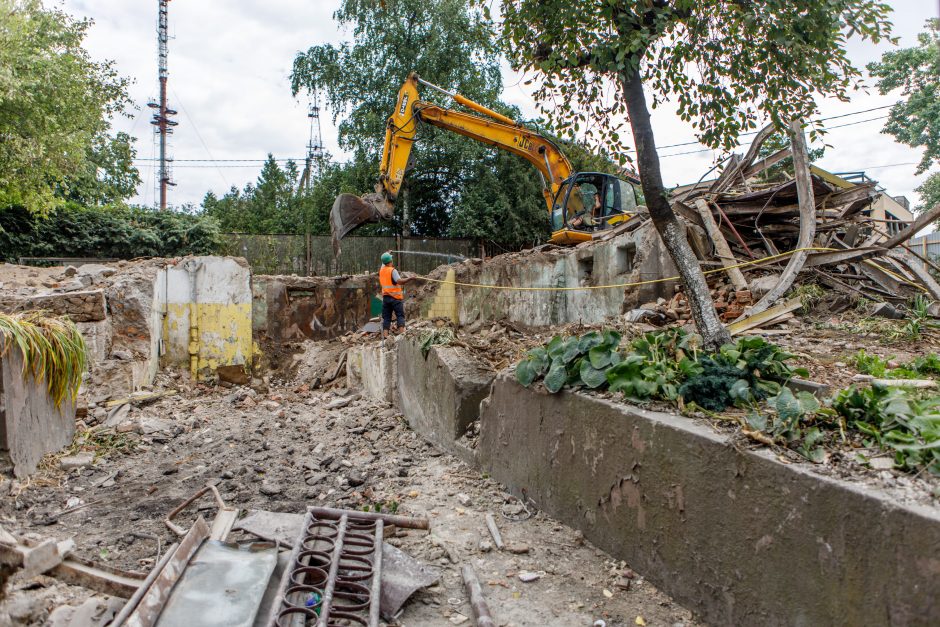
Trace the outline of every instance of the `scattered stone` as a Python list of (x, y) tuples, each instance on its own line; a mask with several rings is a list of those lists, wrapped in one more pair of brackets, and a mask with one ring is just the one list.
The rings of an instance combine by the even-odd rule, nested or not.
[(887, 457), (877, 457), (869, 460), (869, 465), (872, 469), (879, 470), (889, 470), (894, 468), (895, 464), (894, 459)]
[(130, 351), (121, 349), (112, 350), (111, 354), (111, 358), (116, 360), (129, 361), (133, 360), (133, 356)]
[(507, 545), (506, 548), (507, 551), (514, 554), (528, 554), (530, 551), (530, 547), (525, 544), (514, 544), (512, 545)]
[(70, 277), (74, 276), (78, 273), (78, 269), (75, 267), (70, 265), (65, 268), (63, 272), (63, 277)]
[(326, 405), (325, 410), (333, 410), (343, 408), (347, 406), (352, 402), (353, 398), (351, 396), (346, 398), (339, 398), (333, 401)]
[(283, 490), (281, 486), (273, 481), (266, 480), (262, 482), (260, 488), (260, 492), (265, 495), (270, 496), (275, 496), (281, 494)]
[(464, 493), (460, 493), (456, 495), (456, 499), (459, 504), (465, 507), (469, 507), (472, 505), (472, 501), (470, 497)]
[(493, 545), (490, 541), (486, 540), (482, 540), (479, 544), (479, 550), (484, 553), (487, 553), (493, 550)]
[(91, 453), (79, 453), (77, 454), (60, 458), (59, 463), (61, 469), (65, 470), (69, 470), (91, 466), (94, 462), (94, 455)]
[(876, 304), (872, 309), (870, 313), (874, 316), (882, 317), (895, 320), (902, 320), (906, 317), (904, 313), (900, 311), (891, 304), (886, 302)]
[(350, 486), (356, 487), (364, 484), (366, 480), (365, 476), (357, 470), (351, 470), (347, 476), (347, 480)]
[(517, 576), (518, 576), (519, 580), (525, 583), (528, 583), (536, 581), (542, 577), (545, 574), (541, 572), (524, 571), (520, 571)]

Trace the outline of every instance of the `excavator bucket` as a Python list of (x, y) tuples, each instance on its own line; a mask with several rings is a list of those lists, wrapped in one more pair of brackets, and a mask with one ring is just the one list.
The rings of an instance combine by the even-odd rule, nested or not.
[(368, 200), (349, 193), (343, 193), (338, 196), (334, 202), (330, 215), (330, 221), (333, 252), (336, 257), (340, 252), (340, 240), (351, 231), (363, 224), (371, 222), (378, 222), (384, 217), (376, 206)]

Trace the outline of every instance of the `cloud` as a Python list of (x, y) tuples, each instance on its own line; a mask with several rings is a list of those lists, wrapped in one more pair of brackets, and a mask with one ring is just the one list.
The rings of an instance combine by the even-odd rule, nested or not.
[[(171, 140), (171, 154), (175, 157), (174, 178), (178, 185), (169, 193), (172, 204), (199, 203), (206, 192), (224, 193), (231, 184), (240, 187), (257, 178), (261, 162), (269, 152), (280, 158), (304, 156), (309, 130), (306, 98), (296, 99), (290, 94), (289, 75), (294, 55), (314, 44), (337, 43), (349, 34), (339, 32), (331, 17), (340, 1), (280, 0), (274, 3), (257, 0), (171, 0), (169, 7), (171, 40), (169, 44), (170, 104), (179, 111), (179, 124)], [(154, 137), (149, 121), (152, 112), (145, 104), (157, 95), (156, 2), (129, 2), (125, 0), (64, 0), (65, 11), (95, 20), (86, 44), (96, 59), (113, 59), (119, 72), (135, 80), (130, 93), (138, 108), (133, 119), (116, 121), (115, 126), (137, 137), (138, 156), (147, 159), (156, 157)], [(895, 143), (891, 137), (880, 134), (881, 121), (833, 130), (827, 139), (832, 145), (820, 165), (836, 172), (866, 168), (893, 194), (913, 197), (913, 189), (926, 177), (913, 175), (914, 166), (892, 165), (919, 160), (918, 152)], [(717, 155), (707, 152), (663, 158), (663, 173), (668, 185), (697, 180), (713, 163)], [(923, 0), (892, 0), (896, 30), (902, 45), (911, 46), (926, 17)], [(693, 128), (676, 117), (671, 107), (663, 106), (652, 113), (657, 142), (661, 146), (693, 140)], [(535, 117), (536, 108), (530, 92), (518, 75), (503, 64), (504, 100), (519, 107), (525, 118)], [(859, 92), (849, 103), (823, 101), (821, 107), (823, 116), (838, 115), (893, 102), (892, 98)], [(860, 66), (879, 57), (889, 46), (849, 40), (849, 56)], [(154, 203), (155, 162), (142, 162), (142, 184), (136, 202)], [(336, 131), (330, 112), (323, 111), (320, 120), (325, 148), (336, 157), (345, 157), (336, 142)], [(257, 163), (196, 164), (183, 159), (257, 159)], [(695, 150), (696, 146), (662, 150), (666, 154)]]

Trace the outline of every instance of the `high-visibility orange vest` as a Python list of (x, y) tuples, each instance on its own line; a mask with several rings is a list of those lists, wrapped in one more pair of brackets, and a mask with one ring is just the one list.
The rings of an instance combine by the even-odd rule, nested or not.
[(385, 296), (387, 295), (399, 300), (403, 300), (403, 291), (401, 286), (394, 283), (392, 277), (394, 268), (390, 265), (384, 265), (380, 268), (379, 275), (379, 279), (382, 290), (382, 295)]

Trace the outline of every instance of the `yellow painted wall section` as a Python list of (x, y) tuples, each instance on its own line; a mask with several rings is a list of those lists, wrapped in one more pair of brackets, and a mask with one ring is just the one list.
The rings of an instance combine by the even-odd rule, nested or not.
[[(253, 352), (251, 303), (238, 304), (196, 303), (196, 312), (199, 340), (198, 369), (201, 374), (206, 371), (213, 372), (218, 366), (250, 364)], [(169, 303), (167, 307), (167, 316), (164, 321), (164, 337), (171, 337), (176, 334), (170, 332), (189, 327), (190, 303)], [(187, 347), (182, 345), (172, 345), (167, 348), (171, 359), (180, 363), (188, 361)]]
[(455, 271), (452, 269), (448, 269), (444, 282), (441, 284), (432, 300), (427, 312), (427, 318), (441, 317), (447, 318), (455, 323), (459, 323), (458, 316), (458, 305), (456, 288), (455, 283)]

